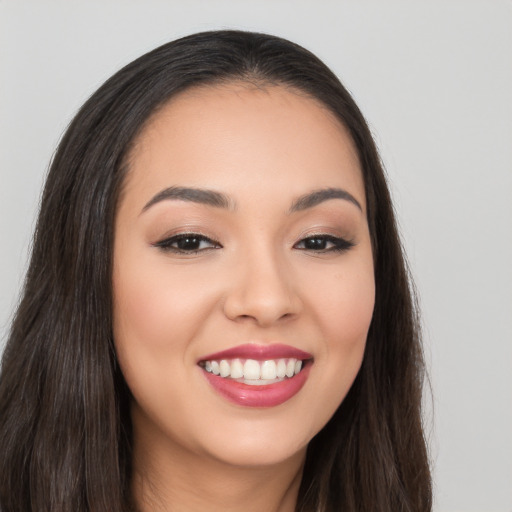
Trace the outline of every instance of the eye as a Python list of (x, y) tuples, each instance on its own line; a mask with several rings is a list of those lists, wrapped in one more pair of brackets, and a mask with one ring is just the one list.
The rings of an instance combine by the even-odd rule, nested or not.
[(340, 237), (336, 237), (332, 235), (320, 234), (304, 238), (295, 244), (294, 248), (302, 250), (317, 252), (343, 252), (348, 250), (355, 245), (353, 242)]
[(221, 245), (217, 242), (203, 235), (195, 233), (181, 233), (152, 244), (166, 252), (172, 252), (182, 254), (194, 254), (205, 251), (221, 248)]

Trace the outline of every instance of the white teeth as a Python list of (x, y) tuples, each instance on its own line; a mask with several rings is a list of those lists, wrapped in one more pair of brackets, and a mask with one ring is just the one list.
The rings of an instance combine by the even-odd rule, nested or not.
[(224, 378), (236, 379), (247, 384), (254, 385), (263, 385), (281, 381), (286, 377), (291, 378), (302, 370), (302, 361), (294, 357), (289, 359), (285, 359), (258, 361), (252, 359), (248, 359), (243, 362), (239, 359), (229, 360), (224, 359), (219, 361), (213, 360), (205, 361), (203, 366), (206, 371)]
[(211, 361), (211, 372), (216, 375), (219, 375), (220, 371), (220, 366), (218, 362), (216, 361)]
[(243, 366), (239, 359), (237, 359), (231, 362), (231, 371), (230, 375), (232, 379), (238, 379), (243, 377)]
[(261, 365), (261, 379), (268, 380), (272, 380), (276, 378), (277, 374), (277, 366), (275, 361), (273, 360), (266, 360), (268, 361), (264, 361)]
[(294, 375), (295, 369), (295, 364), (296, 360), (292, 359), (289, 359), (286, 368), (286, 376), (290, 378), (291, 377)]
[(221, 360), (219, 365), (220, 369), (220, 376), (222, 377), (226, 377), (230, 375), (230, 371), (231, 371), (229, 363), (225, 360)]
[(286, 374), (286, 362), (284, 359), (280, 359), (277, 364), (277, 377), (280, 378), (284, 378)]
[(244, 379), (251, 380), (259, 379), (261, 374), (261, 370), (259, 362), (255, 360), (249, 359), (245, 361), (243, 368)]

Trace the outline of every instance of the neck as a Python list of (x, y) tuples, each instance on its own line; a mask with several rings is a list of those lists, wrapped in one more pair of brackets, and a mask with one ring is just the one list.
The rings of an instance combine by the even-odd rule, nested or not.
[(154, 450), (144, 442), (135, 442), (134, 451), (134, 476), (132, 484), (135, 499), (139, 512), (168, 512), (172, 511), (203, 512), (233, 512), (242, 510), (246, 512), (295, 512), (305, 456), (305, 449), (295, 454), (289, 459), (267, 466), (236, 466), (173, 446), (171, 450)]

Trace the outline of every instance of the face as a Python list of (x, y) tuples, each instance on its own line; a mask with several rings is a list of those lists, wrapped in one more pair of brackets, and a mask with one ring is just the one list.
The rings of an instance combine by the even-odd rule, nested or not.
[(148, 453), (170, 453), (176, 458), (191, 456), (233, 465), (271, 465), (304, 454), (308, 442), (324, 426), (345, 397), (360, 368), (374, 303), (374, 282), (372, 252), (366, 218), (364, 184), (356, 152), (348, 133), (323, 106), (313, 100), (279, 86), (257, 89), (244, 83), (188, 90), (172, 100), (154, 116), (138, 138), (129, 159), (129, 168), (117, 215), (114, 250), (114, 338), (120, 366), (133, 396), (132, 412), (135, 441)]

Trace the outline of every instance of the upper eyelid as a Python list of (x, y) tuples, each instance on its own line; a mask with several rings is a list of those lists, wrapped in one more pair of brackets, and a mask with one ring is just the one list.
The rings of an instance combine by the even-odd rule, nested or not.
[(327, 232), (316, 232), (314, 233), (309, 234), (304, 234), (299, 237), (297, 242), (296, 243), (312, 238), (318, 237), (319, 238), (325, 238), (333, 240), (340, 240), (348, 242), (352, 242), (352, 241), (349, 237), (337, 234), (335, 234)]
[(340, 239), (344, 238), (343, 236), (323, 231), (319, 231), (317, 232), (302, 234), (299, 238), (299, 240), (303, 240), (309, 238), (318, 237), (322, 237)]
[(185, 237), (193, 237), (210, 240), (214, 240), (213, 239), (212, 237), (199, 232), (185, 231), (187, 232), (182, 232), (171, 235), (168, 236), (167, 239), (171, 239), (175, 238), (177, 239)]
[(211, 236), (203, 233), (199, 231), (181, 231), (179, 232), (165, 235), (159, 239), (157, 243), (161, 241), (166, 241), (174, 239), (178, 239), (189, 236), (211, 241), (217, 243), (216, 237)]

